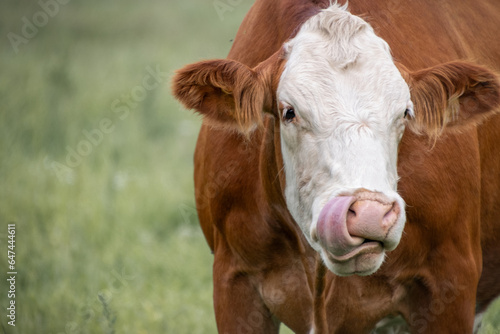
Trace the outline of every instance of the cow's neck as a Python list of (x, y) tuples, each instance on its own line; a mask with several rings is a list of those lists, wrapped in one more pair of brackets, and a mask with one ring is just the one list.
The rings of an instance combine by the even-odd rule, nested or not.
[(307, 253), (311, 250), (309, 246), (287, 208), (284, 195), (285, 183), (285, 176), (283, 168), (283, 161), (281, 153), (280, 128), (279, 121), (272, 117), (266, 117), (262, 135), (259, 162), (260, 174), (265, 197), (264, 200), (270, 211), (271, 216), (280, 219), (281, 227), (293, 238), (289, 240), (296, 245), (293, 247), (303, 254)]
[(262, 135), (260, 153), (259, 164), (261, 179), (266, 198), (268, 202), (281, 207), (286, 208), (286, 205), (284, 197), (284, 186), (283, 161), (281, 155), (279, 124), (276, 124), (273, 117), (266, 117)]

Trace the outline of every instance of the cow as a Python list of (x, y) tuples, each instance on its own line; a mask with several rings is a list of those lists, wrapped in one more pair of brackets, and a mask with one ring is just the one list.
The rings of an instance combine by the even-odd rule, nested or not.
[(369, 333), (383, 318), (400, 316), (411, 333), (472, 333), (476, 314), (483, 312), (500, 291), (500, 85), (497, 73), (500, 69), (500, 2), (493, 0), (467, 2), (424, 0), (420, 1), (350, 0), (348, 4), (318, 0), (256, 0), (242, 23), (227, 59), (201, 61), (180, 69), (173, 78), (172, 93), (186, 107), (204, 116), (195, 152), (195, 196), (200, 225), (214, 257), (213, 271), (214, 309), (219, 333), (277, 333), (282, 322), (296, 333)]

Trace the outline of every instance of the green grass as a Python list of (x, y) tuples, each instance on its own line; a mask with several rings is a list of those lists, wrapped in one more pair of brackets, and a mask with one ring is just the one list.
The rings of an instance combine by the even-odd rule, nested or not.
[[(0, 255), (0, 271), (5, 277), (7, 270), (7, 223), (16, 223), (16, 327), (8, 326), (5, 308), (8, 302), (6, 285), (2, 282), (0, 296), (2, 333), (216, 333), (212, 302), (211, 255), (200, 230), (194, 210), (192, 171), (192, 157), (200, 119), (180, 107), (170, 95), (169, 82), (174, 70), (200, 59), (225, 57), (242, 19), (253, 1), (245, 0), (220, 17), (210, 0), (152, 0), (145, 2), (126, 0), (73, 0), (59, 7), (58, 12), (15, 52), (6, 36), (11, 32), (21, 36), (25, 16), (30, 22), (42, 10), (37, 1), (3, 0), (0, 4), (0, 162)], [(162, 71), (158, 88), (140, 91), (148, 69)], [(488, 323), (500, 329), (499, 318), (491, 314)], [(85, 153), (78, 158), (67, 154), (73, 150)]]
[[(8, 222), (16, 223), (16, 268), (18, 272), (16, 284), (16, 327), (7, 326), (5, 307), (8, 302), (4, 283), (0, 295), (2, 332), (13, 333), (216, 333), (212, 302), (211, 266), (213, 258), (199, 228), (194, 211), (192, 169), (192, 157), (200, 119), (182, 108), (170, 95), (169, 83), (174, 71), (188, 63), (207, 58), (225, 57), (241, 20), (251, 4), (246, 0), (225, 15), (222, 22), (210, 1), (94, 1), (73, 0), (59, 9), (27, 44), (20, 44), (16, 54), (6, 36), (10, 31), (22, 36), (23, 16), (31, 20), (42, 9), (36, 1), (14, 1), (0, 3), (0, 67), (2, 71), (0, 78), (0, 210), (2, 255), (6, 253)], [(148, 72), (147, 68), (163, 72), (160, 85), (137, 96)], [(69, 167), (66, 160), (69, 149), (85, 153)], [(125, 109), (113, 110), (113, 101), (118, 100), (123, 108), (128, 98), (135, 102)], [(0, 258), (0, 272), (5, 276), (7, 265), (5, 255)], [(94, 144), (90, 143), (84, 132), (95, 133)], [(104, 119), (108, 122), (103, 133), (101, 123)]]

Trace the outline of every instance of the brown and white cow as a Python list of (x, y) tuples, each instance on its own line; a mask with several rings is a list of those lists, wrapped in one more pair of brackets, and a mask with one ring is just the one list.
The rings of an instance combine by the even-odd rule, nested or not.
[(500, 70), (500, 1), (459, 2), (448, 0), (397, 1), (351, 0), (348, 7), (319, 0), (257, 0), (245, 19), (227, 59), (204, 61), (181, 68), (173, 80), (173, 94), (188, 108), (194, 109), (205, 117), (195, 154), (196, 202), (201, 226), (214, 256), (214, 303), (218, 328), (220, 333), (277, 333), (281, 321), (297, 333), (369, 333), (383, 317), (402, 315), (412, 333), (472, 333), (475, 314), (482, 312), (500, 291), (500, 85), (494, 70)]

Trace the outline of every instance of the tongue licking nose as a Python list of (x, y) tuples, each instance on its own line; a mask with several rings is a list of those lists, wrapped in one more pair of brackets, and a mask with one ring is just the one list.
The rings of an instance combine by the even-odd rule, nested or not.
[(365, 243), (374, 241), (380, 243), (385, 250), (393, 250), (397, 245), (398, 241), (388, 240), (387, 237), (392, 227), (397, 223), (400, 212), (399, 205), (395, 202), (389, 200), (382, 194), (365, 191), (359, 193), (355, 196), (341, 196), (331, 199), (322, 210), (319, 217), (317, 225), (317, 239), (324, 248), (336, 258), (346, 255)]

